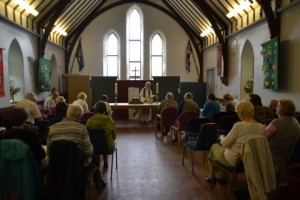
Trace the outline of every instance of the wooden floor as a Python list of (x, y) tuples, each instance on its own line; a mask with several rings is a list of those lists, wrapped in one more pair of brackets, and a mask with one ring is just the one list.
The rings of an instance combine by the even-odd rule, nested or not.
[[(212, 190), (209, 184), (205, 181), (205, 177), (209, 175), (207, 163), (202, 164), (202, 153), (196, 153), (195, 176), (192, 175), (190, 153), (188, 152), (185, 166), (182, 166), (182, 154), (177, 152), (177, 146), (169, 142), (167, 143), (162, 139), (156, 139), (154, 126), (152, 123), (146, 124), (141, 124), (136, 121), (117, 121), (117, 137), (116, 141), (118, 149), (118, 171), (114, 168), (112, 182), (110, 179), (110, 167), (105, 171), (102, 170), (103, 164), (101, 161), (101, 170), (103, 178), (107, 182), (107, 186), (101, 193), (94, 188), (92, 182), (88, 199), (91, 200), (109, 199), (114, 200), (136, 200), (153, 199), (158, 200), (162, 199), (167, 200), (202, 200), (225, 200), (229, 198), (227, 186), (217, 184)], [(298, 189), (294, 188), (292, 195), (294, 196)], [(285, 199), (293, 199), (289, 194), (289, 198)], [(298, 181), (297, 186), (300, 185)]]

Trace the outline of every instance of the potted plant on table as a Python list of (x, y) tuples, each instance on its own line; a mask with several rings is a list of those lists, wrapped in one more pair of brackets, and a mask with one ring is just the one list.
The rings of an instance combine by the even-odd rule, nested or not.
[(14, 103), (15, 101), (14, 102), (14, 97), (20, 90), (20, 88), (15, 86), (15, 80), (10, 80), (9, 84), (10, 82), (10, 90), (11, 102)]

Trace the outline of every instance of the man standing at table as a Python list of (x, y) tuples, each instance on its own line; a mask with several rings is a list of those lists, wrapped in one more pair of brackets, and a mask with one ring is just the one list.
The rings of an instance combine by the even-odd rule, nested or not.
[[(140, 101), (144, 103), (150, 103), (151, 100), (152, 102), (152, 95), (151, 84), (150, 82), (146, 82), (145, 87), (141, 89), (140, 94)], [(150, 108), (142, 108), (144, 109), (139, 109), (138, 114), (138, 119), (142, 122), (147, 122), (151, 121), (152, 117), (152, 113)]]

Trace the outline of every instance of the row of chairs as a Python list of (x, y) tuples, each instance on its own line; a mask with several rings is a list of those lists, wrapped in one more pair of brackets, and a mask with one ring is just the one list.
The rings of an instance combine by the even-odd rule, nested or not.
[[(85, 199), (88, 195), (91, 178), (94, 173), (99, 166), (93, 164), (88, 170), (84, 170), (83, 161), (85, 158), (81, 150), (73, 141), (54, 141), (49, 150), (49, 163), (47, 171), (46, 182), (47, 194), (46, 199)], [(110, 151), (107, 144), (104, 129), (88, 129), (89, 134), (92, 145), (93, 145), (95, 154), (107, 154), (112, 155), (111, 162), (111, 166), (110, 179), (112, 180), (113, 167), (114, 161), (114, 154), (116, 157), (116, 170), (118, 170), (117, 148)], [(0, 192), (0, 198), (15, 196), (21, 197), (24, 195), (21, 193), (23, 186), (17, 187), (11, 187), (6, 189), (2, 187), (5, 182), (2, 181)], [(8, 166), (13, 166), (22, 169), (23, 165), (25, 170), (33, 169), (33, 167), (25, 167), (24, 163), (15, 161)], [(11, 162), (0, 155), (0, 162)], [(31, 187), (36, 187), (36, 185), (30, 185), (26, 188)], [(34, 177), (26, 177), (30, 179), (34, 179)], [(6, 163), (0, 163), (1, 166)], [(22, 179), (13, 179), (17, 181)], [(0, 144), (0, 150), (2, 145)], [(15, 183), (10, 183), (11, 185)]]

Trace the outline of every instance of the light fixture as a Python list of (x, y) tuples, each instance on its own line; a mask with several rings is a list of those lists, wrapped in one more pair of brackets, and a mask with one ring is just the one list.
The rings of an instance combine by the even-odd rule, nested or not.
[(250, 6), (252, 4), (247, 0), (242, 2), (241, 3), (241, 4), (236, 6), (236, 7), (227, 14), (226, 17), (229, 18), (234, 17), (232, 16), (236, 15), (242, 11), (246, 8)]
[(214, 30), (210, 27), (208, 28), (200, 34), (201, 37), (205, 37), (207, 35), (212, 32), (214, 32)]
[(57, 25), (55, 25), (55, 28), (54, 26), (53, 31), (55, 31), (64, 36), (67, 36), (67, 32)]
[(30, 5), (24, 1), (22, 0), (14, 0), (14, 2), (15, 2), (24, 9), (28, 12), (35, 16), (35, 17), (40, 13), (36, 10)]

